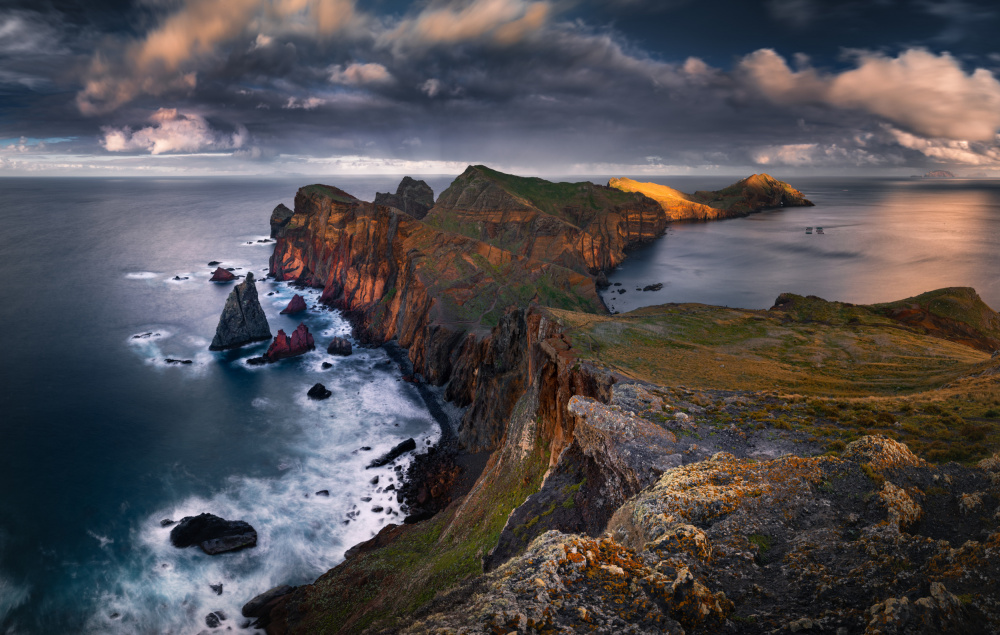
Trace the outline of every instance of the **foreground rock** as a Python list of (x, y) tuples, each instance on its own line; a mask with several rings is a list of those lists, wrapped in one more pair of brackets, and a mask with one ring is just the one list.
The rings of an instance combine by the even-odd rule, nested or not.
[(231, 281), (236, 279), (236, 275), (229, 271), (220, 267), (217, 267), (209, 281), (218, 282), (226, 282)]
[(253, 275), (249, 271), (244, 281), (234, 287), (227, 300), (220, 318), (215, 336), (209, 348), (211, 350), (224, 350), (238, 347), (255, 342), (270, 339), (271, 334), (267, 320), (259, 301)]
[(258, 623), (264, 623), (266, 622), (270, 612), (282, 597), (294, 591), (296, 587), (286, 585), (282, 585), (268, 590), (254, 597), (242, 607), (242, 616), (249, 618), (258, 618)]
[(314, 340), (305, 324), (300, 324), (292, 333), (291, 337), (287, 336), (283, 330), (279, 330), (277, 335), (263, 357), (270, 362), (303, 354), (315, 348)]
[(471, 587), (461, 588), (433, 603), (446, 609), (420, 619), (402, 632), (490, 633), (524, 629), (548, 632), (578, 632), (599, 624), (614, 625), (613, 632), (716, 633), (826, 632), (833, 633), (996, 633), (1000, 627), (1000, 586), (993, 582), (1000, 573), (1000, 537), (997, 520), (984, 515), (996, 508), (999, 460), (980, 470), (954, 465), (932, 468), (892, 439), (868, 436), (846, 447), (844, 458), (791, 456), (765, 461), (738, 459), (727, 453), (668, 471), (615, 513), (601, 539), (552, 531), (539, 536), (525, 551)]
[(286, 307), (279, 314), (295, 314), (303, 312), (307, 310), (307, 306), (303, 298), (299, 294), (295, 294)]
[(345, 338), (339, 337), (334, 337), (329, 344), (327, 348), (327, 353), (331, 355), (346, 356), (352, 355), (352, 345), (350, 341)]
[(383, 205), (395, 208), (409, 215), (418, 220), (423, 219), (434, 204), (434, 196), (432, 188), (425, 182), (421, 180), (415, 180), (406, 175), (398, 186), (395, 194), (385, 193), (377, 193), (374, 200), (374, 205)]
[(242, 520), (230, 521), (208, 513), (204, 513), (194, 517), (185, 517), (171, 530), (170, 537), (172, 545), (182, 549), (196, 544), (209, 556), (256, 546), (257, 540), (257, 533), (253, 527)]

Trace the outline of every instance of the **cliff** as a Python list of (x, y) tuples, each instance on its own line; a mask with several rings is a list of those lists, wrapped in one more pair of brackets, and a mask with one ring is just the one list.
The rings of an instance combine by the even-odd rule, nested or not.
[(403, 178), (394, 194), (388, 193), (377, 193), (373, 204), (393, 207), (409, 215), (418, 220), (423, 219), (434, 204), (434, 197), (432, 188), (425, 182), (421, 180), (415, 180), (408, 176)]
[(610, 270), (622, 262), (628, 249), (663, 235), (668, 219), (661, 209), (648, 197), (586, 182), (560, 183), (505, 174), (480, 165), (471, 166), (446, 189), (425, 219), (426, 223), (441, 230), (457, 233), (482, 241), (502, 250), (543, 262), (553, 263), (581, 273), (596, 274)]
[(664, 211), (669, 220), (716, 220), (744, 216), (770, 208), (814, 205), (792, 186), (765, 174), (755, 174), (719, 191), (699, 191), (692, 194), (686, 194), (675, 189), (655, 183), (639, 182), (626, 178), (612, 178), (608, 186), (626, 192), (638, 192), (656, 201)]

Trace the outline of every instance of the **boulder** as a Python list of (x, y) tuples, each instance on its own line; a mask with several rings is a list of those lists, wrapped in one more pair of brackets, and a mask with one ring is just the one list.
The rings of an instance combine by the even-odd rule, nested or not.
[(229, 271), (220, 267), (217, 267), (209, 281), (220, 282), (228, 282), (236, 279), (236, 276)]
[(248, 523), (242, 520), (230, 521), (208, 513), (203, 513), (194, 517), (185, 517), (171, 530), (170, 539), (174, 547), (181, 548), (197, 545), (208, 555), (212, 555), (257, 546), (257, 531)]
[(215, 584), (210, 584), (209, 586), (212, 591), (217, 595), (222, 595), (223, 591), (223, 583), (219, 582), (221, 583)]
[(302, 296), (295, 294), (287, 306), (279, 314), (294, 314), (306, 311), (307, 310), (307, 306)]
[(647, 285), (642, 289), (644, 292), (649, 291), (660, 291), (663, 287), (663, 283), (656, 283), (654, 284)]
[(222, 263), (220, 261), (216, 261), (214, 260), (207, 263), (209, 267), (213, 267), (218, 266)]
[(395, 446), (392, 450), (371, 462), (366, 469), (371, 468), (384, 466), (397, 458), (403, 454), (412, 451), (416, 449), (416, 442), (412, 437)]
[(334, 337), (329, 344), (326, 351), (331, 355), (348, 356), (352, 355), (352, 345), (348, 339), (340, 337)]
[(289, 338), (283, 330), (279, 330), (277, 335), (265, 354), (264, 357), (271, 362), (281, 359), (300, 355), (315, 348), (314, 340), (305, 324), (300, 324)]
[(244, 281), (235, 286), (227, 299), (218, 324), (216, 334), (209, 348), (211, 350), (224, 350), (238, 347), (254, 342), (268, 340), (271, 336), (266, 317), (260, 305), (253, 275), (249, 272)]
[(325, 387), (322, 383), (316, 383), (311, 387), (307, 393), (307, 396), (312, 399), (319, 400), (323, 400), (329, 398), (333, 393)]

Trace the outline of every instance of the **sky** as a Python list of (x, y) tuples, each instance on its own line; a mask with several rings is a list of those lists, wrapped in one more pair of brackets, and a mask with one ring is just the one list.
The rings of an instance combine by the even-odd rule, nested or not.
[(0, 0), (0, 175), (173, 175), (452, 174), (478, 162), (519, 174), (590, 175), (744, 174), (763, 171), (786, 175), (910, 175), (940, 169), (967, 176), (1000, 176), (1000, 4), (967, 0), (777, 0), (726, 2), (719, 0), (9, 0)]

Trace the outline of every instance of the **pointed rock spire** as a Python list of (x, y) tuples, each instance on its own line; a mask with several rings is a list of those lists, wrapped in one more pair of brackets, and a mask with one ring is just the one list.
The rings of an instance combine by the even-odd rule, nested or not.
[(222, 350), (239, 347), (249, 343), (271, 339), (271, 335), (265, 315), (259, 301), (252, 272), (248, 272), (244, 281), (234, 287), (227, 300), (219, 321), (215, 337), (210, 346), (210, 350)]

